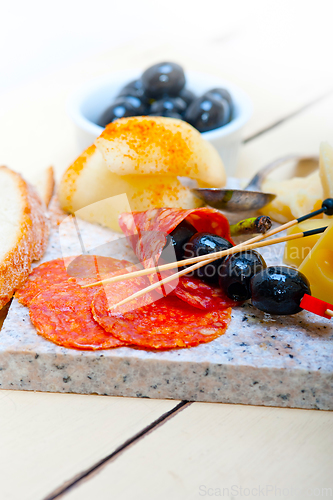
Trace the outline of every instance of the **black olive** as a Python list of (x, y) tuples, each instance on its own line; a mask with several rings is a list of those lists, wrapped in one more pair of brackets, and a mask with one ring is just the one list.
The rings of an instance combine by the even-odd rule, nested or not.
[(143, 102), (141, 98), (134, 95), (128, 95), (126, 96), (118, 97), (115, 101), (115, 103), (128, 103), (132, 105), (136, 110), (136, 114), (139, 115), (143, 115), (147, 108), (147, 105)]
[(140, 114), (147, 114), (149, 107), (149, 98), (145, 94), (142, 83), (141, 79), (137, 80), (134, 80), (121, 89), (116, 99), (120, 97), (133, 97), (137, 99), (141, 102), (140, 109)]
[(196, 98), (197, 97), (193, 92), (186, 88), (184, 88), (179, 92), (178, 96), (184, 100), (187, 106), (189, 106)]
[(164, 112), (172, 112), (180, 114), (180, 115), (184, 113), (187, 107), (185, 101), (179, 97), (166, 97), (159, 100), (153, 102), (150, 109), (151, 113), (159, 113), (162, 117)]
[(219, 100), (223, 99), (227, 101), (231, 109), (233, 106), (233, 101), (231, 95), (228, 90), (227, 90), (223, 88), (214, 88), (205, 92), (204, 96), (211, 95), (216, 99)]
[[(225, 110), (225, 124), (229, 123), (231, 121), (233, 112), (233, 102), (228, 99), (222, 97), (217, 91), (222, 90), (224, 89), (214, 89), (215, 91), (216, 92), (210, 91), (204, 94), (204, 97), (208, 99), (213, 98), (218, 101), (224, 106)], [(231, 97), (229, 93), (228, 93), (230, 97), (231, 100)]]
[(145, 93), (149, 97), (157, 99), (165, 95), (172, 96), (177, 96), (185, 85), (185, 75), (182, 67), (176, 63), (168, 62), (162, 62), (149, 67), (142, 75), (142, 81)]
[(141, 91), (132, 90), (128, 90), (125, 94), (125, 92), (121, 95), (116, 98), (116, 100), (121, 99), (130, 99), (128, 100), (134, 99), (136, 104), (140, 109), (141, 114), (143, 114), (147, 112), (149, 108), (149, 102), (147, 98), (145, 96), (141, 95)]
[(118, 95), (119, 96), (127, 95), (133, 91), (142, 93), (142, 95), (144, 95), (144, 91), (142, 81), (141, 79), (136, 79), (138, 80), (134, 80), (125, 85), (121, 90)]
[(211, 96), (203, 96), (194, 100), (187, 109), (185, 114), (184, 119), (199, 131), (203, 132), (212, 130), (227, 124), (230, 119), (230, 107), (226, 100), (218, 100)]
[(135, 98), (128, 98), (120, 97), (108, 108), (104, 112), (99, 120), (98, 124), (103, 127), (115, 120), (124, 117), (137, 116), (141, 114), (140, 109), (141, 102)]
[[(174, 261), (174, 254), (175, 252), (177, 262), (184, 259), (184, 245), (189, 241), (191, 237), (197, 233), (197, 230), (189, 223), (185, 220), (184, 220), (168, 235), (167, 242), (164, 248), (161, 256), (165, 261), (170, 262)], [(170, 248), (174, 249), (170, 252)]]
[(259, 309), (270, 314), (286, 315), (295, 314), (301, 311), (300, 303), (305, 293), (311, 295), (310, 285), (306, 277), (296, 269), (284, 266), (272, 266), (256, 274), (251, 280), (250, 286), (252, 298), (252, 304)]
[(250, 286), (250, 281), (253, 276), (267, 267), (264, 259), (257, 251), (245, 251), (243, 252), (239, 252), (226, 257), (221, 267), (219, 281), (220, 287), (229, 298), (236, 301), (243, 301), (247, 300), (251, 297)]
[[(199, 232), (193, 236), (185, 246), (184, 258), (189, 258), (213, 253), (231, 248), (233, 245), (227, 240), (219, 236), (205, 232)], [(220, 268), (225, 258), (221, 258), (201, 267), (194, 271), (195, 276), (205, 281), (212, 283), (218, 283)]]
[(182, 116), (178, 113), (171, 111), (165, 111), (162, 113), (149, 113), (149, 116), (160, 116), (179, 119), (182, 120)]

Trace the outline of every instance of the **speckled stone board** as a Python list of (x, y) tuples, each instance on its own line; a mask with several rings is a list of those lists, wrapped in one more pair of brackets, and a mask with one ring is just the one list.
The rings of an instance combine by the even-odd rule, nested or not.
[[(194, 348), (155, 352), (125, 348), (91, 352), (66, 349), (53, 344), (38, 335), (29, 319), (28, 309), (22, 306), (14, 298), (0, 335), (0, 388), (11, 389), (143, 397), (181, 399), (188, 400), (333, 410), (333, 323), (304, 311), (292, 317), (271, 317), (255, 309), (249, 304), (233, 309), (231, 325), (224, 335), (208, 344), (204, 344)], [(80, 231), (86, 248), (93, 254), (96, 247), (100, 250), (108, 247), (108, 243), (118, 239), (119, 235), (89, 223), (80, 222)], [(46, 261), (61, 255), (59, 240), (59, 223), (65, 216), (53, 208), (53, 228), (48, 250), (43, 260)], [(132, 250), (123, 238), (112, 245), (112, 256), (131, 260)], [(268, 264), (281, 263), (283, 245), (263, 249), (263, 254)], [(71, 240), (70, 235), (63, 231), (62, 251), (66, 256), (75, 254), (77, 242)]]

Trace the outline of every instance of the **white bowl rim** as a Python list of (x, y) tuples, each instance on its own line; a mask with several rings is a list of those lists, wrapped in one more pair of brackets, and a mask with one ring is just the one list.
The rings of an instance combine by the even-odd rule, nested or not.
[[(78, 127), (86, 132), (98, 137), (104, 129), (84, 116), (81, 110), (82, 106), (90, 94), (102, 86), (114, 83), (114, 80), (124, 79), (124, 85), (129, 81), (140, 77), (142, 70), (132, 69), (114, 72), (95, 78), (84, 83), (79, 89), (72, 93), (67, 102), (67, 109), (69, 114), (74, 122)], [(247, 94), (241, 88), (227, 80), (222, 79), (216, 75), (202, 72), (188, 70), (186, 73), (191, 79), (203, 80), (204, 79), (216, 81), (211, 86), (213, 87), (220, 86), (225, 88), (230, 91), (239, 109), (239, 115), (229, 123), (223, 126), (213, 130), (201, 133), (204, 139), (209, 140), (214, 140), (222, 137), (227, 136), (240, 129), (247, 123), (251, 116), (253, 111), (253, 107), (252, 102)]]

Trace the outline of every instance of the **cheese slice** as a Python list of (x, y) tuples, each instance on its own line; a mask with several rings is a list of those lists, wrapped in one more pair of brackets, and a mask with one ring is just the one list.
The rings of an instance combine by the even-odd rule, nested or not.
[(330, 144), (326, 142), (322, 142), (320, 146), (320, 158), (319, 162), (320, 172), (320, 177), (323, 189), (324, 195), (324, 199), (328, 198), (333, 197), (333, 148)]
[[(285, 264), (296, 267), (299, 267), (323, 234), (317, 234), (315, 235), (309, 236), (302, 238), (287, 241), (285, 245), (283, 261)], [(320, 219), (310, 219), (292, 227), (287, 230), (287, 235), (294, 234), (322, 227), (333, 223), (333, 220), (331, 221)]]
[(262, 187), (263, 191), (273, 193), (278, 196), (261, 210), (261, 213), (268, 216), (277, 221), (283, 223), (299, 217), (305, 214), (320, 208), (323, 198), (323, 192), (318, 170), (306, 177), (295, 177), (290, 179), (279, 181), (268, 179), (264, 182)]
[(310, 252), (299, 267), (299, 271), (303, 273), (310, 282), (311, 292), (313, 296), (326, 302), (333, 303), (333, 225), (330, 225), (326, 231), (322, 235)]

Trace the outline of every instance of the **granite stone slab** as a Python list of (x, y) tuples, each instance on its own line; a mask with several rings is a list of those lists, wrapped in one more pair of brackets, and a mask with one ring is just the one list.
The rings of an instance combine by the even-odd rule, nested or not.
[[(248, 303), (233, 310), (231, 324), (224, 335), (210, 343), (187, 349), (178, 349), (161, 352), (148, 352), (125, 347), (115, 349), (91, 352), (62, 348), (39, 336), (30, 321), (28, 310), (14, 299), (0, 334), (0, 388), (7, 389), (111, 395), (137, 397), (181, 399), (187, 400), (331, 410), (333, 406), (333, 329), (330, 321), (305, 312), (290, 317), (272, 317), (257, 310)], [(80, 230), (84, 246), (91, 253), (107, 254), (112, 248), (112, 256), (132, 260), (134, 256), (127, 242), (118, 235), (100, 227), (80, 221)], [(59, 240), (59, 228), (62, 235), (62, 252), (66, 255), (74, 255), (78, 244), (60, 223), (64, 216), (61, 212), (54, 210), (52, 235), (47, 253), (43, 260), (49, 260), (61, 255)], [(283, 244), (262, 250), (268, 264), (281, 263)]]

